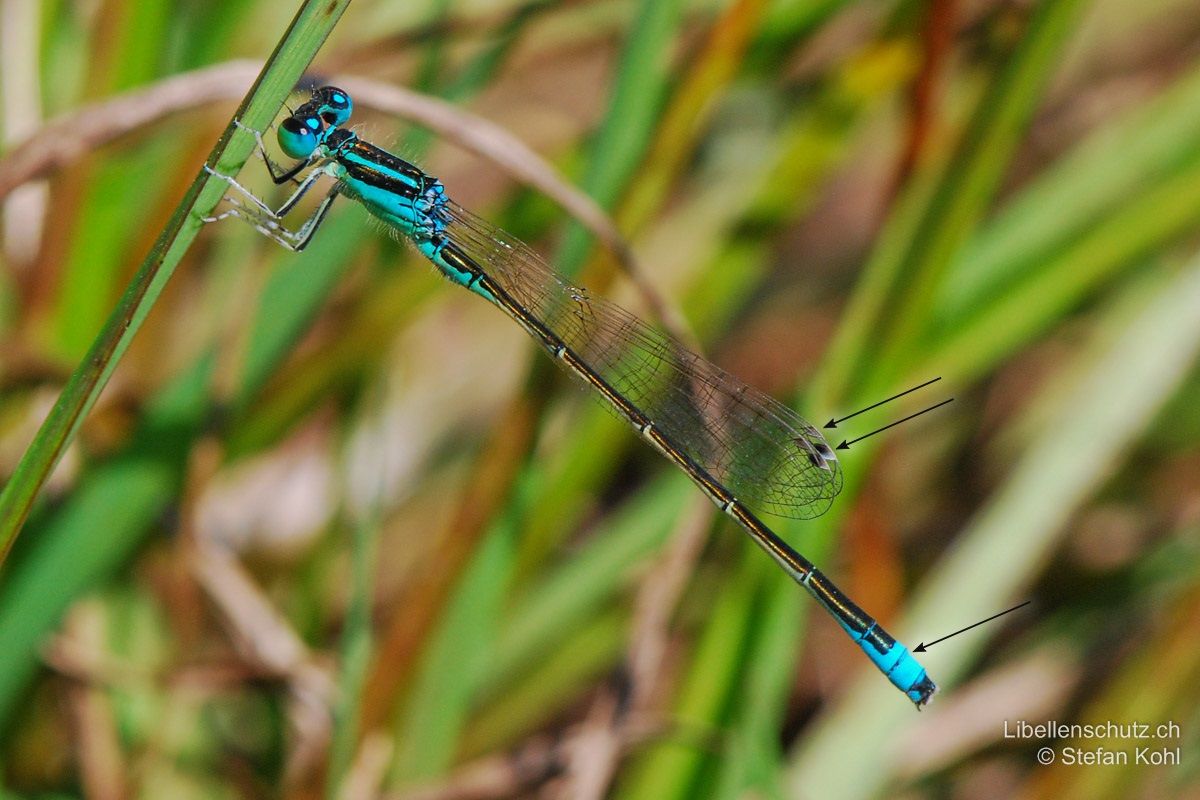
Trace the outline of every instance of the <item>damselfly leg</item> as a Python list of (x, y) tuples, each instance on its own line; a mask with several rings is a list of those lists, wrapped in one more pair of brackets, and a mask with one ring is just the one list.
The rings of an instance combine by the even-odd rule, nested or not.
[(330, 207), (340, 192), (340, 184), (335, 183), (310, 216), (297, 230), (291, 230), (282, 224), (282, 220), (300, 201), (326, 172), (318, 167), (308, 174), (293, 193), (278, 209), (274, 209), (233, 177), (212, 169), (206, 165), (205, 169), (210, 175), (223, 181), (239, 195), (247, 200), (251, 205), (225, 197), (228, 209), (214, 216), (202, 218), (204, 222), (209, 223), (232, 217), (241, 219), (272, 240), (295, 252), (303, 251), (327, 215)]

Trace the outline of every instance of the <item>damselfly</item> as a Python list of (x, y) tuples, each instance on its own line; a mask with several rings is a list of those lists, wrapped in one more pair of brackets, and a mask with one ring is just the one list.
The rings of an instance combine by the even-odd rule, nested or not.
[[(297, 252), (310, 242), (337, 196), (348, 195), (411, 242), (447, 278), (503, 310), (571, 374), (593, 390), (656, 449), (688, 475), (702, 491), (826, 609), (892, 683), (921, 707), (937, 689), (912, 654), (749, 510), (751, 505), (785, 517), (811, 518), (826, 512), (843, 480), (836, 457), (820, 433), (790, 409), (724, 371), (607, 300), (592, 295), (556, 274), (528, 247), (462, 208), (446, 196), (442, 183), (419, 168), (367, 142), (345, 126), (351, 115), (352, 99), (339, 88), (321, 87), (278, 126), (278, 141), (285, 154), (299, 161), (283, 171), (261, 152), (276, 185), (296, 180), (298, 187), (278, 209), (271, 208), (231, 177), (209, 169), (250, 203), (230, 201), (230, 209), (206, 222), (233, 215), (247, 220), (268, 237)], [(294, 232), (281, 222), (323, 175), (333, 178), (333, 186), (308, 219)]]

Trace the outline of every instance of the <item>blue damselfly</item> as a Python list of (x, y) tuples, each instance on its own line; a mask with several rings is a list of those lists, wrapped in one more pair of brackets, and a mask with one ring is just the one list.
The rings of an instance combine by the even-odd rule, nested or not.
[[(298, 187), (278, 209), (273, 209), (230, 177), (211, 170), (247, 200), (206, 221), (237, 215), (280, 244), (299, 252), (310, 242), (338, 195), (350, 197), (405, 237), (449, 280), (474, 292), (504, 311), (573, 376), (591, 388), (649, 443), (684, 472), (836, 620), (884, 674), (920, 708), (937, 688), (908, 651), (752, 512), (751, 506), (786, 517), (811, 518), (826, 512), (842, 485), (839, 462), (821, 434), (792, 410), (693, 353), (678, 342), (603, 298), (595, 297), (552, 271), (530, 248), (451, 201), (441, 182), (412, 164), (369, 143), (345, 126), (353, 110), (349, 94), (333, 86), (319, 89), (280, 124), (277, 137), (282, 150), (298, 163), (282, 171), (262, 153), (275, 184), (298, 180)], [(333, 179), (333, 187), (298, 230), (287, 229), (281, 222), (323, 175)]]

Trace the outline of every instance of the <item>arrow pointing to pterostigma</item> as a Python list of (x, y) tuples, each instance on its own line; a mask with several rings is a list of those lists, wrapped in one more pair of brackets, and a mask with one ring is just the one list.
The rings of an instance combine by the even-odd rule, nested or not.
[(824, 428), (829, 429), (836, 428), (837, 424), (844, 421), (852, 418), (872, 409), (929, 385), (940, 380), (940, 376), (926, 382), (855, 412), (844, 417), (836, 419), (832, 418), (825, 424)]
[(835, 449), (842, 450), (848, 449), (853, 444), (895, 426), (947, 404), (955, 398), (950, 398), (935, 405), (876, 430), (852, 440), (843, 440)]
[(914, 652), (925, 652), (928, 647), (946, 640), (973, 628), (1019, 609), (1029, 604), (1032, 601), (1025, 601), (1025, 602), (966, 627), (926, 644), (923, 642), (919, 644), (914, 648)]

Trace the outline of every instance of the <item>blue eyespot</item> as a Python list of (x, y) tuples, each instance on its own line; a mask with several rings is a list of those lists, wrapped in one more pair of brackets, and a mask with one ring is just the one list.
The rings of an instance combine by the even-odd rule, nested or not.
[(321, 125), (316, 118), (311, 118), (301, 121), (294, 117), (289, 117), (280, 124), (277, 136), (281, 148), (289, 157), (297, 159), (306, 159), (312, 155), (318, 144), (318, 138), (315, 132)]
[(344, 91), (332, 86), (326, 86), (316, 91), (312, 102), (318, 107), (321, 119), (329, 126), (341, 126), (350, 118), (352, 111), (352, 102), (350, 96)]

